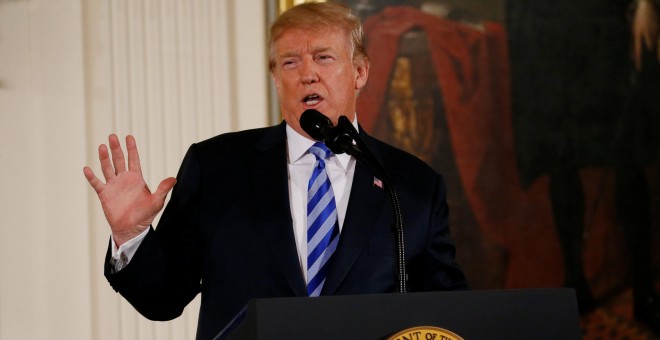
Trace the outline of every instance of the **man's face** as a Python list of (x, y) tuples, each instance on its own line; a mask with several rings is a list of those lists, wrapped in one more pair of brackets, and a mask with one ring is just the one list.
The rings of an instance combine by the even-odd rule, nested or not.
[(306, 109), (315, 109), (324, 114), (337, 124), (338, 118), (343, 115), (348, 117), (352, 121), (355, 116), (357, 93), (365, 85), (368, 75), (368, 65), (367, 61), (353, 62), (351, 46), (346, 34), (341, 29), (326, 29), (311, 31), (293, 28), (285, 31), (275, 43), (275, 64), (272, 70), (272, 74), (277, 88), (281, 112), (288, 125), (304, 136), (309, 136), (300, 128), (299, 118)]

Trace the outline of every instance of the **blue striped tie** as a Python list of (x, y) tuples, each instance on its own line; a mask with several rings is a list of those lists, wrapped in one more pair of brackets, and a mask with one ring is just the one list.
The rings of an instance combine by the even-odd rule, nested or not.
[(316, 156), (316, 161), (313, 172), (308, 184), (307, 225), (307, 292), (310, 297), (319, 296), (326, 279), (328, 261), (336, 249), (339, 237), (339, 230), (335, 199), (331, 184), (325, 166), (325, 160), (331, 155), (331, 151), (321, 142), (317, 142), (308, 151)]

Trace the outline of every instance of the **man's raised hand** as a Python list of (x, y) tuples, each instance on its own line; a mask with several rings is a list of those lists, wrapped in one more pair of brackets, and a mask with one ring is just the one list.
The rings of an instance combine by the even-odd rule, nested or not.
[(105, 183), (98, 179), (89, 167), (84, 167), (83, 172), (86, 178), (99, 197), (105, 216), (111, 228), (114, 240), (118, 246), (137, 236), (150, 226), (159, 211), (163, 208), (165, 198), (176, 182), (176, 178), (170, 177), (161, 182), (155, 192), (151, 193), (144, 179), (141, 169), (138, 151), (134, 137), (129, 135), (126, 138), (126, 146), (128, 158), (128, 168), (117, 136), (113, 134), (109, 136), (109, 147), (112, 156), (112, 160), (106, 145), (100, 145), (98, 150), (102, 173), (105, 179)]

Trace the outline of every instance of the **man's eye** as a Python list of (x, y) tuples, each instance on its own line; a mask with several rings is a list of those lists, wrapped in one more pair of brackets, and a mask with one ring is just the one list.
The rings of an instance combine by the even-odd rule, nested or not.
[(333, 58), (329, 55), (320, 55), (316, 58), (320, 61), (323, 62), (331, 61)]
[(285, 69), (290, 69), (294, 67), (295, 67), (295, 62), (291, 60), (287, 60), (289, 61), (285, 61), (282, 63), (282, 67)]

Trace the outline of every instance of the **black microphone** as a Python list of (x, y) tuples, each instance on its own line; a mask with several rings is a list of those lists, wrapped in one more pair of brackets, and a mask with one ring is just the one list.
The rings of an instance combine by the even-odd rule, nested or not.
[(343, 129), (334, 126), (331, 120), (320, 112), (314, 109), (309, 109), (304, 111), (300, 118), (300, 124), (303, 130), (313, 138), (318, 141), (323, 141), (330, 150), (337, 155), (345, 152), (351, 154), (354, 148), (353, 138)]

